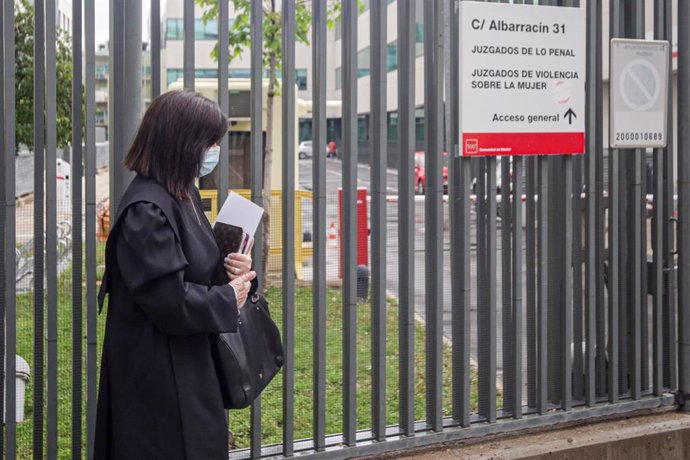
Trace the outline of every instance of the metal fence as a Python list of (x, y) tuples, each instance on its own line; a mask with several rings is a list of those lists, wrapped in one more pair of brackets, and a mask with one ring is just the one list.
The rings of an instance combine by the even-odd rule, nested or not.
[[(689, 150), (690, 29), (679, 26), (678, 92), (669, 84), (669, 98), (679, 100), (677, 134), (669, 108), (669, 147), (652, 151), (651, 175), (646, 174), (647, 156), (643, 150), (604, 152), (604, 49), (610, 37), (645, 37), (645, 15), (653, 15), (654, 37), (671, 40), (672, 24), (690, 24), (689, 2), (610, 0), (606, 16), (601, 1), (556, 0), (539, 3), (587, 9), (586, 155), (471, 159), (458, 157), (459, 53), (458, 1), (452, 0), (310, 1), (310, 28), (313, 159), (296, 161), (296, 3), (285, 0), (277, 7), (282, 23), (281, 140), (282, 184), (271, 207), (271, 239), (276, 247), (270, 279), (263, 279), (286, 347), (285, 369), (250, 410), (230, 413), (231, 458), (310, 454), (315, 457), (344, 458), (665, 406), (689, 409), (690, 379), (690, 266)], [(141, 75), (142, 1), (110, 1), (110, 160), (107, 174), (97, 174), (95, 92), (95, 0), (72, 1), (72, 121), (71, 206), (63, 207), (57, 192), (56, 39), (56, 1), (34, 0), (34, 191), (31, 203), (17, 206), (15, 171), (15, 1), (4, 1), (0, 11), (2, 136), (0, 346), (2, 356), (0, 397), (6, 404), (4, 429), (0, 431), (0, 452), (8, 458), (71, 458), (91, 457), (103, 319), (97, 316), (96, 294), (103, 261), (103, 243), (97, 239), (97, 203), (109, 197), (113, 210), (132, 175), (120, 165), (141, 116)], [(263, 207), (263, 93), (264, 1), (251, 0), (251, 97), (249, 196)], [(358, 162), (358, 28), (362, 5), (370, 21), (370, 162)], [(334, 42), (342, 59), (342, 161), (326, 159), (319, 146), (327, 145), (328, 59)], [(418, 85), (423, 85), (427, 183), (424, 196), (416, 196), (414, 175)], [(194, 0), (184, 0), (184, 88), (195, 88)], [(152, 98), (161, 93), (161, 1), (151, 0)], [(206, 195), (211, 215), (228, 192), (229, 141), (223, 140), (217, 198)], [(229, 114), (228, 47), (218, 47), (219, 105)], [(397, 28), (397, 93), (388, 82), (388, 27)], [(218, 2), (218, 42), (227, 43), (231, 1)], [(387, 130), (388, 101), (398, 101), (398, 135), (391, 150)], [(424, 31), (423, 73), (417, 73), (416, 37), (420, 20)], [(340, 38), (329, 42), (329, 13), (336, 6)], [(253, 255), (257, 272), (261, 272), (262, 233), (259, 229)], [(448, 194), (443, 194), (443, 152), (448, 152)], [(372, 249), (361, 263), (361, 246)], [(367, 186), (366, 199), (357, 194), (360, 186)]]

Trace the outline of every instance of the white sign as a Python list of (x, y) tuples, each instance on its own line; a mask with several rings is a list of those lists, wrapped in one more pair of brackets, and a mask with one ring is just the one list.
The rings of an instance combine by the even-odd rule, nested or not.
[(615, 148), (664, 148), (667, 142), (666, 130), (667, 124), (669, 53), (669, 45), (668, 41), (611, 39), (610, 118), (610, 147)]
[(461, 56), (460, 70), (461, 108), (460, 112), (461, 154), (467, 156), (549, 154), (584, 154), (585, 58), (585, 9), (526, 5), (518, 5), (464, 1), (460, 5)]

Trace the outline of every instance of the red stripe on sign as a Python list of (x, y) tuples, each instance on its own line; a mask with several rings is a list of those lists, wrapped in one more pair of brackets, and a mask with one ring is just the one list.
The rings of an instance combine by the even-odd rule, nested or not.
[(463, 133), (463, 155), (468, 156), (522, 155), (567, 154), (584, 154), (585, 140), (584, 133), (560, 133)]

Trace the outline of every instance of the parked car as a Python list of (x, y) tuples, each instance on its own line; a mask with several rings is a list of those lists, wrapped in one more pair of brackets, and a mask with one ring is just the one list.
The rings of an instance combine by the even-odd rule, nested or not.
[[(425, 152), (421, 151), (415, 152), (415, 194), (421, 195), (425, 193), (426, 187), (425, 157)], [(444, 193), (448, 193), (448, 165), (447, 167), (448, 156), (447, 152), (443, 152), (443, 164), (442, 181)]]
[(313, 153), (313, 150), (312, 141), (304, 141), (299, 144), (298, 151), (298, 158), (300, 159), (304, 159), (311, 158)]

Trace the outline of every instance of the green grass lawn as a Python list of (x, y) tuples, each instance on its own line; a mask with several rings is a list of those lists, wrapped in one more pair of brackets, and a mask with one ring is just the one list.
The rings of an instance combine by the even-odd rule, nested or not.
[[(312, 386), (312, 297), (310, 288), (297, 288), (295, 304), (295, 420), (295, 439), (311, 438), (312, 433), (312, 409), (313, 405)], [(71, 269), (62, 273), (59, 280), (58, 327), (58, 440), (59, 458), (70, 458), (72, 418), (71, 398), (72, 390), (72, 336)], [(327, 295), (326, 404), (327, 434), (333, 434), (342, 432), (342, 338), (341, 293), (337, 290), (329, 290)], [(357, 343), (357, 425), (359, 429), (369, 428), (371, 424), (371, 321), (369, 304), (360, 304), (358, 308)], [(398, 423), (398, 317), (397, 304), (390, 300), (387, 312), (387, 425)], [(262, 403), (262, 438), (264, 444), (280, 443), (282, 434), (282, 374), (279, 374), (264, 392)], [(17, 296), (17, 353), (27, 361), (33, 370), (33, 329), (34, 325), (33, 294), (28, 293)], [(424, 418), (425, 403), (424, 356), (424, 328), (418, 324), (415, 335), (415, 417), (420, 420)], [(25, 421), (17, 425), (17, 458), (32, 458), (33, 452), (32, 444), (33, 378), (28, 383), (25, 408)], [(249, 409), (231, 412), (230, 427), (235, 447), (249, 446)], [(451, 348), (444, 345), (444, 395), (443, 408), (445, 416), (451, 414)], [(272, 315), (281, 328), (281, 290), (272, 287), (268, 294)], [(98, 321), (98, 358), (100, 362), (105, 314)], [(476, 406), (476, 373), (472, 374), (472, 406)], [(86, 416), (82, 420), (85, 457)], [(84, 360), (84, 400), (86, 400), (85, 364)], [(98, 253), (102, 258), (103, 248), (99, 247)], [(84, 334), (86, 334), (86, 323), (84, 317)], [(84, 402), (83, 414), (87, 410)]]
[[(294, 425), (295, 439), (312, 438), (313, 389), (312, 310), (311, 289), (298, 288), (296, 292), (295, 341), (295, 420)], [(331, 434), (341, 433), (343, 418), (342, 391), (342, 302), (341, 291), (329, 290), (327, 294), (326, 377), (326, 433)], [(357, 326), (357, 429), (371, 428), (371, 368), (372, 357), (371, 340), (371, 309), (368, 303), (358, 305)], [(387, 312), (386, 389), (387, 425), (397, 424), (399, 419), (398, 358), (398, 309), (395, 301), (389, 299)], [(279, 374), (262, 394), (262, 444), (280, 443), (282, 438), (282, 375)], [(419, 323), (415, 330), (415, 419), (423, 420), (425, 412), (425, 330)], [(230, 426), (236, 447), (248, 447), (250, 422), (249, 409), (231, 413)], [(451, 348), (444, 344), (443, 351), (443, 409), (444, 415), (451, 415)], [(282, 300), (280, 290), (271, 289), (268, 296), (274, 319), (279, 326), (282, 321), (280, 309)], [(477, 374), (473, 370), (471, 401), (474, 410), (477, 400)]]

